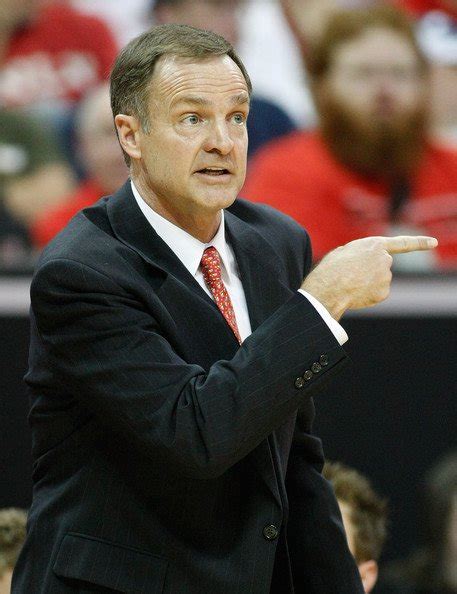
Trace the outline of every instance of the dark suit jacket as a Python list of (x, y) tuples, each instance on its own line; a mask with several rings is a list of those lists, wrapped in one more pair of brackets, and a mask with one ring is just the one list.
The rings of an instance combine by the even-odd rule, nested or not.
[[(26, 377), (32, 400), (30, 419), (33, 433), (34, 493), (26, 543), (14, 573), (13, 594), (57, 594), (98, 591), (143, 594), (265, 594), (271, 592), (296, 593), (353, 594), (362, 591), (355, 566), (349, 554), (333, 494), (320, 474), (323, 458), (320, 441), (310, 434), (313, 411), (312, 397), (342, 365), (346, 355), (308, 300), (296, 292), (311, 261), (307, 234), (290, 219), (266, 207), (238, 200), (226, 213), (226, 230), (238, 262), (254, 333), (240, 346), (214, 303), (144, 219), (127, 184), (116, 194), (79, 213), (43, 253), (32, 283), (30, 368)], [(296, 380), (319, 361), (310, 380)]]

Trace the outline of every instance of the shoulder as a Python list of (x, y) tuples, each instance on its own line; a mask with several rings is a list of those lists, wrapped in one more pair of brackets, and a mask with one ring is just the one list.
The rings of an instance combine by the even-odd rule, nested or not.
[(303, 229), (293, 218), (266, 204), (254, 203), (241, 197), (239, 197), (227, 210), (247, 223), (259, 227), (266, 228), (270, 227), (276, 230), (281, 229), (285, 232), (295, 232), (302, 233)]
[(417, 171), (418, 180), (423, 180), (421, 181), (435, 190), (439, 187), (446, 187), (448, 191), (453, 191), (457, 182), (457, 150), (453, 145), (434, 141), (436, 142), (430, 142), (426, 145), (423, 157)]
[(90, 263), (97, 262), (97, 258), (101, 257), (114, 247), (117, 242), (112, 232), (106, 210), (107, 203), (112, 197), (108, 196), (102, 198), (90, 207), (78, 212), (44, 249), (38, 262), (38, 268), (53, 260), (64, 259)]
[[(321, 144), (320, 137), (317, 133), (301, 130), (296, 130), (284, 136), (271, 142), (262, 149), (258, 154), (260, 157), (288, 155), (297, 153), (301, 154), (305, 152), (315, 152), (321, 149)], [(258, 159), (257, 155), (255, 160)]]
[(443, 142), (433, 141), (429, 142), (426, 148), (426, 158), (444, 162), (457, 163), (457, 147), (453, 144), (447, 144)]

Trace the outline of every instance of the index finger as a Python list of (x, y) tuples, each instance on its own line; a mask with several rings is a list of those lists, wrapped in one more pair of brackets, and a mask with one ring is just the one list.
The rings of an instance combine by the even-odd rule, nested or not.
[(438, 244), (437, 238), (425, 236), (396, 236), (394, 237), (385, 237), (385, 249), (390, 254), (394, 254), (405, 253), (415, 251), (427, 250), (435, 248)]

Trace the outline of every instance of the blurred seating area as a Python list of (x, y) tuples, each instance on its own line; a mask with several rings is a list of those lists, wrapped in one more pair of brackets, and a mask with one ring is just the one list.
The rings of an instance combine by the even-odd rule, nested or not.
[[(3, 0), (0, 15), (0, 271), (31, 271), (41, 249), (75, 213), (116, 188), (128, 175), (122, 162), (109, 114), (93, 97), (107, 80), (118, 49), (134, 36), (157, 23), (178, 22), (215, 30), (233, 42), (247, 66), (254, 88), (249, 123), (249, 171), (243, 197), (269, 203), (294, 217), (310, 231), (317, 260), (333, 247), (362, 235), (420, 232), (436, 235), (440, 241), (438, 258), (409, 256), (397, 264), (400, 271), (454, 271), (457, 267), (457, 11), (454, 0), (216, 0), (134, 0), (128, 7), (120, 0)], [(341, 13), (375, 10), (386, 3), (410, 19), (417, 61), (409, 70), (389, 38), (375, 35), (359, 47), (363, 53), (371, 44), (374, 63), (368, 54), (351, 64), (351, 57), (344, 57), (356, 37), (369, 36), (363, 26), (351, 34), (336, 31)], [(318, 71), (322, 59), (328, 60), (328, 72)], [(377, 44), (384, 44), (382, 56), (377, 54)], [(322, 52), (331, 42), (333, 54)]]
[[(7, 288), (10, 277), (30, 276), (41, 251), (79, 210), (114, 192), (129, 176), (116, 136), (109, 101), (109, 73), (118, 51), (129, 40), (155, 24), (178, 22), (217, 31), (233, 43), (247, 67), (254, 86), (249, 123), (248, 175), (241, 197), (271, 205), (293, 217), (310, 232), (316, 262), (337, 246), (366, 235), (423, 234), (437, 236), (440, 245), (434, 253), (420, 252), (396, 258), (394, 266), (398, 275), (455, 281), (457, 269), (457, 0), (128, 0), (2, 0), (0, 4), (0, 279)], [(402, 474), (403, 483), (422, 477), (418, 488), (424, 496), (423, 515), (416, 513), (415, 522), (426, 525), (425, 545), (396, 561), (379, 559), (380, 551), (359, 561), (379, 560), (379, 580), (369, 580), (375, 594), (457, 594), (457, 460), (454, 452), (439, 460), (457, 430), (451, 413), (443, 420), (443, 440), (425, 444), (416, 434), (418, 466)], [(434, 312), (414, 309), (414, 295), (407, 293), (416, 326), (412, 324), (407, 310), (403, 320), (416, 342), (425, 380), (440, 367), (447, 403), (455, 397), (455, 334), (443, 336), (445, 348), (424, 345), (421, 332), (426, 328), (429, 344), (437, 335), (430, 329)], [(10, 392), (18, 391), (26, 360), (26, 313), (7, 309), (11, 334), (4, 343), (4, 361), (10, 348), (20, 353), (11, 372)], [(381, 498), (389, 498), (388, 481), (380, 482), (383, 471), (356, 451), (357, 433), (353, 439), (341, 432), (339, 444), (349, 443), (347, 453), (328, 447), (333, 459), (354, 464), (374, 483)], [(396, 378), (388, 357), (397, 320), (389, 320), (382, 328), (386, 374)], [(369, 324), (354, 322), (349, 348), (369, 335), (375, 351), (380, 341)], [(339, 414), (325, 418), (326, 394), (320, 403), (324, 442), (331, 444)], [(0, 512), (0, 548), (10, 535), (1, 523), (4, 516), (22, 531), (21, 512), (7, 510), (6, 517)], [(455, 325), (457, 306), (440, 313), (442, 334)], [(28, 493), (12, 501), (0, 498), (0, 506), (26, 506)], [(396, 425), (388, 406), (374, 416)], [(3, 563), (0, 549), (0, 579), (9, 580), (9, 564)], [(424, 414), (422, 410), (403, 410), (402, 420)], [(17, 418), (25, 423), (24, 404), (15, 402)], [(395, 531), (383, 515), (382, 537)], [(405, 368), (396, 369), (403, 382), (400, 392), (409, 382)], [(10, 437), (20, 449), (25, 429)], [(433, 436), (442, 428), (435, 412)], [(363, 406), (360, 394), (353, 410)], [(393, 380), (391, 398), (399, 389)], [(423, 460), (419, 448), (428, 448)], [(387, 549), (396, 550), (387, 537)], [(373, 434), (365, 427), (367, 441)]]

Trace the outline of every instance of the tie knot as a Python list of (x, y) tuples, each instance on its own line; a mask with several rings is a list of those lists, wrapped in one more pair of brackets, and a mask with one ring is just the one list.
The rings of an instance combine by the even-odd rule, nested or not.
[(204, 276), (210, 279), (217, 279), (221, 278), (221, 261), (219, 253), (215, 247), (212, 246), (205, 249), (202, 256), (201, 262), (201, 266)]

